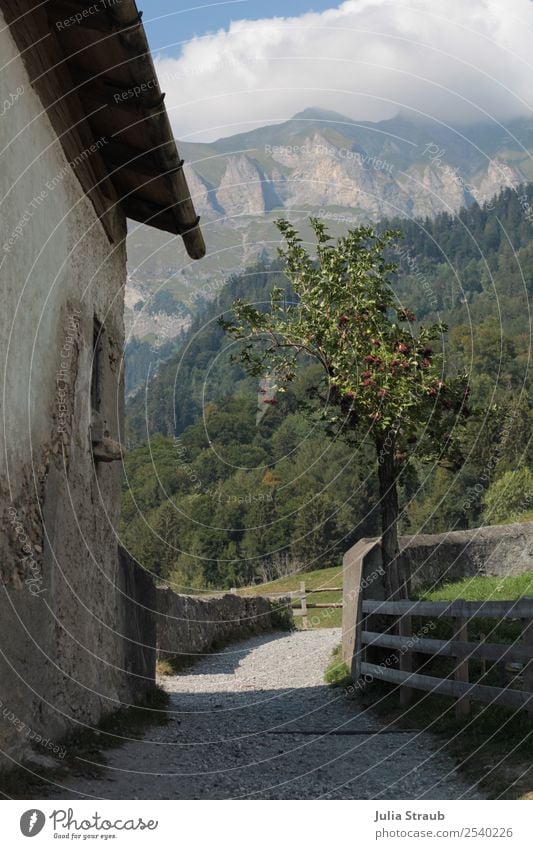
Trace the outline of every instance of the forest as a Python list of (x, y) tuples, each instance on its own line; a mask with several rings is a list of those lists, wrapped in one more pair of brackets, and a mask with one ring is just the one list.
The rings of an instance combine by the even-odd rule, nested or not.
[[(240, 586), (295, 572), (339, 564), (344, 551), (359, 538), (379, 533), (376, 461), (368, 443), (353, 444), (330, 438), (319, 418), (306, 415), (310, 390), (317, 382), (317, 366), (309, 361), (284, 393), (270, 394), (267, 374), (262, 381), (247, 376), (236, 359), (237, 347), (218, 323), (238, 297), (267, 309), (271, 288), (278, 286), (291, 296), (280, 260), (263, 256), (244, 273), (233, 275), (215, 299), (198, 312), (178, 349), (127, 405), (128, 451), (125, 461), (121, 539), (143, 566), (179, 590)], [(415, 455), (402, 477), (400, 530), (406, 534), (443, 531), (522, 519), (533, 509), (533, 467), (529, 437), (532, 415), (529, 381), (530, 322), (528, 303), (533, 281), (533, 185), (504, 190), (490, 204), (469, 206), (456, 216), (441, 214), (436, 219), (383, 221), (377, 229), (397, 228), (403, 233), (389, 253), (399, 269), (391, 283), (399, 303), (414, 314), (418, 323), (444, 322), (450, 327), (443, 343), (447, 375), (466, 369), (469, 374), (471, 415), (460, 430), (461, 460), (454, 466), (436, 466)]]

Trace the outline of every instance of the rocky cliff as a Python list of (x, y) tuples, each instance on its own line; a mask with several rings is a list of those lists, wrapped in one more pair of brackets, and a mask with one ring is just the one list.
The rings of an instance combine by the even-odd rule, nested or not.
[(192, 194), (201, 213), (212, 220), (215, 216), (226, 226), (237, 216), (260, 217), (275, 209), (297, 211), (346, 208), (361, 220), (376, 220), (397, 215), (422, 217), (487, 200), (502, 188), (527, 179), (527, 147), (533, 142), (532, 131), (521, 125), (504, 139), (488, 128), (481, 146), (482, 131), (477, 127), (467, 136), (463, 133), (397, 119), (376, 124), (359, 124), (345, 117), (315, 110), (307, 110), (283, 124), (203, 145), (179, 144), (187, 159)]

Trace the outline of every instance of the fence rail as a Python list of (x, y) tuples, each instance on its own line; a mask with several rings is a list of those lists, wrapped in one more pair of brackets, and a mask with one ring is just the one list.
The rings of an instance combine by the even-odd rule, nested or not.
[[(470, 714), (470, 700), (528, 710), (533, 718), (533, 598), (523, 598), (515, 601), (492, 602), (471, 602), (460, 600), (449, 602), (363, 600), (360, 604), (356, 625), (356, 676), (371, 676), (373, 680), (381, 680), (400, 685), (400, 702), (406, 706), (410, 701), (414, 690), (422, 690), (456, 698), (456, 715), (461, 718)], [(470, 620), (480, 618), (521, 620), (522, 630), (520, 641), (509, 644), (490, 643), (484, 640), (478, 642), (468, 641), (468, 624)], [(453, 636), (446, 640), (428, 638), (413, 634), (412, 616), (422, 616), (438, 620), (452, 618), (455, 622)], [(418, 654), (455, 658), (457, 662), (453, 671), (453, 678), (422, 674), (413, 670), (414, 657)], [(482, 677), (486, 672), (486, 660), (499, 666), (502, 686), (494, 686), (470, 681), (470, 660), (480, 660), (482, 664)], [(367, 662), (368, 650), (374, 647), (389, 648), (396, 652), (391, 657), (399, 668), (391, 668), (389, 662), (375, 663)], [(519, 664), (513, 682), (521, 673), (523, 689), (508, 687), (504, 680), (505, 667), (510, 661)], [(375, 616), (395, 617), (391, 624), (396, 633), (392, 633), (390, 626), (381, 628), (381, 621), (371, 629)]]
[(524, 618), (533, 619), (533, 598), (526, 597), (515, 601), (490, 602), (483, 602), (459, 600), (451, 602), (433, 602), (408, 600), (396, 601), (380, 601), (366, 600), (362, 602), (362, 609), (364, 613), (397, 615), (441, 616), (473, 618), (477, 617), (496, 618)]
[(275, 593), (269, 593), (267, 597), (273, 599), (283, 597), (288, 597), (295, 601), (300, 601), (300, 607), (293, 607), (293, 615), (297, 617), (302, 617), (302, 624), (303, 628), (308, 628), (308, 619), (307, 614), (309, 609), (320, 609), (343, 608), (343, 602), (312, 602), (308, 601), (308, 597), (317, 593), (322, 593), (326, 592), (331, 593), (342, 593), (342, 587), (323, 587), (306, 589), (306, 581), (300, 581), (300, 590)]

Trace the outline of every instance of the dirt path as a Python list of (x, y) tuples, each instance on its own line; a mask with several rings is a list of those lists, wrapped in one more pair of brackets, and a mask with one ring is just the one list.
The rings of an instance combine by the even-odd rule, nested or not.
[(367, 712), (362, 712), (337, 689), (323, 684), (323, 674), (334, 646), (340, 642), (340, 631), (333, 629), (256, 637), (231, 646), (221, 653), (206, 657), (185, 673), (164, 680), (171, 697), (169, 724), (150, 729), (144, 738), (108, 752), (104, 778), (73, 778), (62, 793), (56, 786), (50, 795), (54, 798), (175, 799), (223, 798), (304, 799), (328, 798), (349, 799), (481, 798), (455, 771), (453, 762), (438, 750), (438, 742), (426, 733), (407, 732), (385, 726)]

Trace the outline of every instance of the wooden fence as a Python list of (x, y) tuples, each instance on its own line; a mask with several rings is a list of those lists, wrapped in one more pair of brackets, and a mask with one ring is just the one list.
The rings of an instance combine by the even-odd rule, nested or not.
[[(414, 689), (456, 698), (456, 715), (461, 718), (469, 714), (471, 700), (493, 705), (503, 705), (517, 709), (526, 709), (533, 718), (533, 598), (523, 598), (516, 601), (494, 602), (470, 602), (458, 600), (453, 602), (397, 601), (379, 601), (363, 600), (359, 605), (355, 647), (356, 654), (355, 677), (370, 676), (372, 680), (382, 680), (400, 685), (400, 698), (403, 705), (408, 705)], [(468, 622), (479, 617), (501, 620), (522, 620), (521, 640), (510, 644), (500, 644), (483, 641), (468, 641)], [(455, 658), (456, 662), (452, 678), (437, 677), (413, 671), (414, 653)], [(427, 628), (420, 628), (417, 634), (413, 634), (412, 616), (427, 617), (430, 621), (450, 618), (454, 620), (453, 635), (447, 640), (426, 638)], [(481, 660), (483, 676), (488, 661), (499, 666), (501, 686), (490, 686), (479, 683), (470, 683), (470, 660)], [(393, 616), (394, 634), (385, 628), (381, 631), (366, 630), (368, 616)], [(367, 662), (366, 655), (370, 646), (393, 649), (387, 661), (378, 664)], [(523, 687), (519, 689), (505, 685), (505, 667), (511, 661), (518, 664), (513, 684), (520, 673)]]
[(300, 590), (292, 591), (287, 591), (273, 594), (269, 593), (267, 597), (273, 599), (283, 597), (287, 597), (300, 602), (300, 607), (293, 606), (293, 615), (297, 617), (302, 617), (302, 626), (304, 629), (308, 627), (308, 609), (320, 609), (343, 608), (343, 602), (314, 602), (308, 601), (308, 596), (323, 592), (332, 593), (336, 592), (342, 593), (342, 587), (323, 587), (311, 589), (306, 589), (306, 581), (300, 581)]

